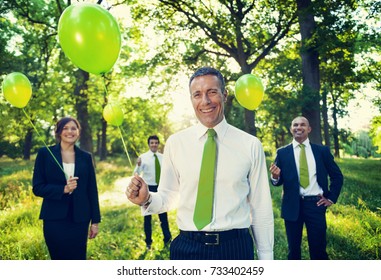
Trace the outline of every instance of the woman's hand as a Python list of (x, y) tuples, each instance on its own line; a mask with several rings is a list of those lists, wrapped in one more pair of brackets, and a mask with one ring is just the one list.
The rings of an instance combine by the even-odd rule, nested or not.
[(96, 237), (99, 231), (99, 229), (98, 224), (91, 224), (89, 232), (89, 239), (92, 239)]
[(79, 177), (74, 177), (70, 176), (70, 177), (67, 181), (67, 183), (64, 188), (64, 193), (66, 193), (71, 194), (77, 187), (77, 179), (78, 181)]

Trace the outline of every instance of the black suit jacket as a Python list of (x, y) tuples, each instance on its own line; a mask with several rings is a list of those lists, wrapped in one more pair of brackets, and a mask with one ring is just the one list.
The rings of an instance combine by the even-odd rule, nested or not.
[[(275, 163), (281, 170), (280, 178), (277, 183), (272, 182), (273, 185), (278, 186), (283, 185), (282, 203), (281, 210), (281, 216), (286, 220), (294, 221), (298, 218), (300, 202), (299, 183), (299, 178), (295, 162), (293, 144), (278, 149), (275, 161)], [(341, 170), (335, 162), (333, 157), (328, 147), (314, 144), (311, 143), (311, 147), (316, 163), (316, 171), (317, 181), (319, 185), (323, 190), (323, 196), (335, 203), (339, 196), (343, 183), (343, 176)], [(328, 183), (328, 176), (330, 179), (330, 183)]]
[[(95, 171), (91, 154), (82, 150), (75, 146), (75, 169), (74, 176), (79, 177), (76, 190), (70, 195), (64, 193), (64, 188), (66, 184), (66, 180), (65, 175), (46, 147), (41, 148), (38, 152), (35, 163), (33, 175), (33, 192), (35, 195), (43, 198), (40, 214), (40, 219), (53, 220), (66, 218), (69, 210), (70, 200), (72, 200), (73, 206), (73, 217), (75, 222), (86, 222), (99, 223), (101, 219), (98, 194)], [(60, 143), (56, 145), (49, 147), (50, 150), (62, 167), (62, 160)]]

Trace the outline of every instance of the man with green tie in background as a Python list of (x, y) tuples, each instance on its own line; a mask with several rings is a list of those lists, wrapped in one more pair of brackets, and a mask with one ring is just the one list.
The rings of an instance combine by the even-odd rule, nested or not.
[[(162, 155), (158, 150), (160, 142), (158, 136), (152, 135), (148, 137), (147, 143), (148, 141), (149, 150), (141, 155), (137, 160), (136, 166), (134, 170), (134, 173), (140, 174), (149, 187), (149, 191), (153, 192), (157, 192), (160, 179)], [(161, 225), (162, 231), (164, 236), (163, 240), (164, 242), (164, 246), (168, 246), (170, 243), (172, 238), (170, 232), (167, 214), (166, 212), (159, 214), (159, 218)], [(152, 216), (147, 214), (144, 218), (144, 227), (146, 247), (147, 249), (151, 249), (152, 241)]]
[(326, 251), (326, 230), (327, 226), (326, 219), (326, 208), (337, 202), (343, 183), (343, 176), (340, 169), (336, 163), (327, 146), (317, 145), (310, 142), (308, 136), (312, 129), (309, 124), (309, 121), (304, 117), (300, 116), (293, 119), (291, 124), (290, 131), (293, 136), (293, 141), (288, 145), (277, 150), (275, 161), (270, 167), (271, 177), (271, 181), (274, 186), (278, 186), (283, 185), (281, 216), (284, 219), (288, 244), (288, 259), (297, 260), (301, 259), (301, 246), (303, 229), (304, 225), (306, 226), (310, 257), (311, 260), (322, 260), (328, 259), (328, 255)]

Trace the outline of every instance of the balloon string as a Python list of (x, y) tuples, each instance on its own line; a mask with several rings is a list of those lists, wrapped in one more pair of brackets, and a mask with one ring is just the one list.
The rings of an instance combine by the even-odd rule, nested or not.
[[(128, 153), (127, 149), (123, 136), (122, 131), (120, 126), (118, 126), (120, 134), (121, 139), (124, 147), (125, 152), (128, 158), (131, 168), (132, 168), (132, 163)], [(108, 93), (105, 81), (106, 78), (105, 75), (102, 75), (103, 79), (101, 80), (103, 80), (103, 84), (106, 95), (107, 97)], [(113, 107), (110, 108), (113, 110)]]
[(126, 154), (128, 158), (130, 165), (131, 169), (132, 167), (132, 165), (131, 160), (128, 153), (126, 145), (124, 141), (124, 140), (121, 128), (122, 127), (118, 126), (120, 134), (122, 141), (125, 151)]
[(68, 178), (68, 174), (66, 174), (66, 173), (56, 158), (53, 154), (50, 149), (45, 142), (41, 136), (37, 129), (33, 123), (31, 119), (24, 109), (23, 107), (22, 110), (29, 121), (39, 137), (40, 138), (41, 138), (44, 145), (47, 149), (57, 164), (63, 172), (64, 173), (66, 178)]

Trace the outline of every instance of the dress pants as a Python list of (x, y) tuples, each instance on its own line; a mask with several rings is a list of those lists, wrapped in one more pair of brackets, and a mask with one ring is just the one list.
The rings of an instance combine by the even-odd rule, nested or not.
[(49, 251), (50, 256), (52, 260), (86, 260), (86, 256), (89, 224), (88, 222), (80, 223), (75, 223), (66, 219), (61, 220), (44, 220), (43, 227), (45, 241)]
[(288, 255), (288, 259), (293, 260), (301, 260), (301, 247), (303, 228), (304, 223), (306, 226), (310, 258), (312, 260), (327, 260), (328, 256), (326, 249), (327, 242), (326, 241), (326, 206), (316, 206), (317, 200), (306, 200), (300, 199), (300, 209), (299, 216), (297, 221), (289, 221), (285, 220), (285, 225), (288, 243), (288, 247), (289, 251)]
[[(159, 217), (160, 223), (164, 238), (163, 237), (164, 244), (168, 243), (172, 238), (170, 232), (168, 220), (167, 213), (162, 213), (158, 215)], [(152, 244), (152, 217), (153, 216), (149, 215), (148, 216), (144, 216), (144, 223), (145, 241), (148, 247)], [(157, 192), (158, 186), (155, 186), (149, 185), (149, 191), (153, 192)]]
[(49, 251), (50, 256), (52, 260), (86, 260), (87, 256), (87, 246), (89, 225), (90, 221), (78, 223), (73, 221), (73, 213), (72, 196), (68, 196), (70, 203), (69, 212), (66, 218), (57, 220), (43, 220), (43, 230), (45, 241)]
[[(249, 229), (240, 229), (238, 230), (234, 230), (234, 236), (225, 240), (221, 237), (210, 241), (214, 243), (209, 243), (209, 240), (204, 239), (206, 233), (202, 232), (184, 232), (180, 231), (180, 233), (172, 242), (170, 248), (170, 259), (173, 260), (254, 260), (254, 244), (252, 236)], [(202, 238), (193, 238), (184, 233), (190, 233), (196, 237), (202, 235)], [(213, 237), (215, 233), (211, 232), (208, 232), (206, 237)]]

